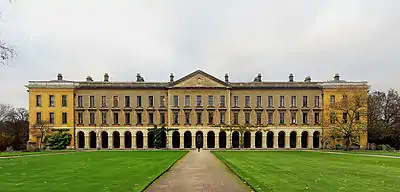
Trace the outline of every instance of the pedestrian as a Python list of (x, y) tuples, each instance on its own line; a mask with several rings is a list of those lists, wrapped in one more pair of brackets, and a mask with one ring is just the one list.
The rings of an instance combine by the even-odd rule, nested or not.
[(200, 143), (198, 141), (197, 146), (197, 151), (200, 152)]

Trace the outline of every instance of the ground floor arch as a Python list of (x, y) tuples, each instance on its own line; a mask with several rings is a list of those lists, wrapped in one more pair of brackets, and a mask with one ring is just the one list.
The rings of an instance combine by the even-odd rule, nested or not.
[(239, 133), (238, 131), (234, 131), (232, 134), (232, 148), (239, 148), (239, 136), (240, 138)]
[(90, 144), (90, 148), (96, 148), (97, 146), (97, 137), (95, 132), (93, 131), (91, 131), (89, 135), (90, 136), (89, 138), (90, 142), (89, 140)]
[(114, 131), (113, 134), (113, 148), (120, 148), (120, 135), (118, 131)]
[(243, 137), (243, 147), (246, 148), (250, 148), (251, 146), (251, 133), (249, 131), (245, 131)]
[(319, 131), (315, 131), (313, 134), (313, 148), (320, 148), (320, 133)]
[(166, 147), (166, 142), (167, 138), (166, 133), (165, 131), (161, 131), (160, 134), (161, 134), (160, 137), (161, 140), (160, 144), (160, 148), (166, 148), (167, 146)]
[(150, 148), (154, 148), (154, 140), (155, 138), (154, 131), (149, 131), (147, 135), (147, 147)]
[(226, 142), (227, 144), (226, 139), (226, 132), (224, 131), (220, 131), (219, 136), (219, 148), (226, 148)]
[(272, 131), (268, 131), (270, 132), (267, 132), (267, 137), (266, 142), (267, 148), (273, 148), (274, 146), (273, 147), (274, 143), (274, 133)]
[(297, 133), (294, 131), (293, 130), (290, 134), (290, 148), (296, 148)]
[(257, 131), (255, 134), (255, 148), (262, 148), (262, 133), (261, 131)]
[(175, 148), (179, 148), (180, 146), (180, 133), (178, 131), (174, 131), (172, 135), (172, 147)]
[(282, 131), (278, 133), (278, 147), (280, 148), (284, 148), (285, 146), (285, 133), (286, 132)]
[(307, 131), (303, 131), (301, 137), (301, 147), (303, 148), (307, 148), (308, 146), (308, 133)]
[(79, 131), (78, 134), (78, 148), (85, 148), (85, 136), (83, 132), (81, 131)]
[(124, 134), (124, 144), (125, 148), (132, 148), (132, 135), (130, 131), (126, 131)]
[(192, 148), (192, 135), (190, 131), (186, 131), (184, 134), (184, 148)]
[(201, 131), (197, 131), (196, 134), (195, 143), (196, 141), (196, 148), (203, 148), (203, 133)]
[(207, 148), (215, 148), (215, 133), (213, 131), (209, 131), (207, 134)]
[(101, 142), (102, 148), (108, 148), (108, 133), (105, 131), (104, 130), (101, 134), (101, 136), (102, 144)]
[(140, 131), (139, 130), (136, 134), (136, 147), (139, 148), (143, 148), (143, 133)]

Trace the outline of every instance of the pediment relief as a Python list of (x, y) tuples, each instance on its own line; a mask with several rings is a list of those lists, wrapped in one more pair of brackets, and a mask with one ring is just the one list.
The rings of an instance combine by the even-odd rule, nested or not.
[(207, 76), (209, 75), (205, 75), (203, 74), (199, 73), (194, 75), (190, 77), (185, 77), (180, 80), (173, 87), (226, 87), (226, 85), (220, 82), (219, 81), (218, 79), (210, 77)]

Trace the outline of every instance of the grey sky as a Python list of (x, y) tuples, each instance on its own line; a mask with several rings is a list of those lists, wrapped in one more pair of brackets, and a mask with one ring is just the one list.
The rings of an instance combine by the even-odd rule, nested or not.
[(259, 72), (263, 74), (263, 81), (287, 81), (287, 77), (290, 72), (294, 73), (296, 80), (304, 80), (304, 76), (311, 76), (312, 80), (331, 80), (335, 72), (340, 74), (345, 80), (367, 80), (374, 90), (399, 89), (400, 59), (399, 51), (400, 47), (400, 1), (393, 0), (369, 1), (365, 0), (355, 1), (350, 0), (314, 1), (257, 0), (236, 1), (232, 0), (194, 1), (184, 0), (180, 1), (130, 0), (109, 1), (101, 0), (34, 0), (18, 0), (12, 4), (5, 0), (0, 0), (0, 12), (4, 12), (0, 23), (0, 36), (18, 50), (18, 57), (7, 66), (0, 67), (0, 103), (8, 103), (19, 107), (28, 105), (28, 94), (24, 86), (30, 80), (45, 80), (56, 79), (57, 72), (63, 73), (65, 80), (84, 80), (89, 74), (95, 80), (101, 80), (104, 72), (108, 72), (112, 81), (134, 81), (138, 72), (148, 81), (168, 81), (171, 71), (177, 79), (199, 68), (223, 80), (224, 73), (229, 73), (231, 81), (252, 81)]

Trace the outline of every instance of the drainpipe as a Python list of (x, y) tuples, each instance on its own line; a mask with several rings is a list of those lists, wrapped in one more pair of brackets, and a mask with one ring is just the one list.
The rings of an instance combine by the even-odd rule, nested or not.
[(322, 142), (322, 149), (325, 149), (325, 142), (324, 137), (325, 139), (324, 134), (324, 122), (325, 124), (324, 117), (324, 112), (325, 108), (324, 103), (324, 94), (322, 89), (321, 93), (322, 91), (321, 95), (322, 99), (322, 125), (321, 123), (322, 131), (322, 140), (321, 138)]

